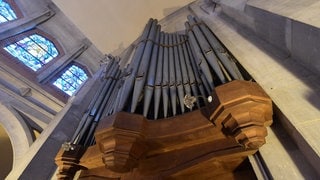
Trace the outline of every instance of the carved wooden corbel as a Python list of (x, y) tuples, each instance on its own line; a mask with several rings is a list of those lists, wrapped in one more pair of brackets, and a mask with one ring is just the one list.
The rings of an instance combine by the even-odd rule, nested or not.
[(256, 149), (262, 146), (265, 142), (265, 138), (267, 135), (267, 131), (266, 127), (271, 125), (272, 121), (272, 101), (259, 85), (253, 82), (236, 80), (229, 83), (220, 86), (216, 88), (216, 93), (219, 100), (219, 104), (212, 114), (210, 118), (211, 121), (216, 124), (219, 123), (223, 125), (223, 130), (226, 134), (234, 137), (238, 143), (242, 145), (246, 149)]
[[(109, 119), (101, 122), (106, 122), (109, 124), (101, 123), (98, 127), (95, 134), (96, 141), (102, 154), (102, 159), (107, 169), (109, 169), (115, 172), (119, 172), (123, 173), (131, 171), (133, 168), (137, 167), (139, 159), (146, 153), (147, 147), (144, 141), (144, 123), (145, 119), (141, 116), (137, 117), (133, 119), (126, 113), (119, 113), (115, 115), (106, 118)], [(125, 120), (130, 120), (129, 122)]]
[(72, 148), (67, 150), (63, 148), (60, 149), (55, 159), (56, 165), (57, 163), (58, 169), (57, 178), (60, 179), (73, 179), (74, 176), (77, 171), (81, 169), (85, 169), (85, 167), (81, 166), (79, 163), (81, 158), (85, 151), (85, 148), (81, 147), (83, 146), (76, 145), (72, 145)]

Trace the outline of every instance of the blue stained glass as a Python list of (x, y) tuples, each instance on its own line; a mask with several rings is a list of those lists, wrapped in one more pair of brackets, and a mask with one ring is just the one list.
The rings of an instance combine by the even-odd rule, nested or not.
[(17, 58), (21, 61), (27, 66), (31, 68), (31, 69), (35, 71), (41, 68), (42, 66), (42, 64), (33, 56), (26, 51), (26, 50), (19, 46), (15, 43), (3, 48), (13, 56)]
[(31, 35), (30, 37), (34, 42), (38, 43), (38, 44), (43, 50), (44, 51), (48, 52), (46, 53), (46, 57), (48, 57), (48, 58), (44, 58), (46, 64), (48, 62), (51, 60), (47, 61), (51, 58), (48, 56), (52, 56), (50, 57), (53, 58), (57, 56), (58, 56), (59, 53), (58, 52), (54, 45), (53, 47), (53, 45), (52, 42), (47, 40), (43, 37), (35, 34), (36, 35)]
[(80, 86), (88, 77), (84, 70), (79, 67), (75, 65), (73, 65), (67, 69), (53, 84), (60, 89), (70, 96), (74, 94), (74, 93)]
[(84, 81), (87, 79), (87, 75), (86, 74), (83, 70), (76, 66), (70, 66), (72, 67), (68, 70), (72, 71), (70, 72), (79, 78), (79, 80)]
[(33, 71), (37, 71), (38, 70), (43, 66), (59, 55), (58, 51), (52, 42), (45, 38), (37, 34), (33, 34), (3, 48), (13, 56), (17, 58), (27, 66), (33, 70)]
[(17, 17), (10, 5), (11, 4), (9, 4), (5, 1), (4, 0), (0, 0), (0, 24), (5, 22), (10, 21), (17, 19)]
[(54, 83), (54, 85), (63, 91), (67, 94), (71, 96), (76, 90), (75, 88), (63, 79), (62, 78), (58, 78)]

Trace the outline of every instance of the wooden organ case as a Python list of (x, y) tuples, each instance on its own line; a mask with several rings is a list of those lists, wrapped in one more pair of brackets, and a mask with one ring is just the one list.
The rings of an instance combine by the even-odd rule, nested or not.
[[(189, 16), (186, 25), (186, 34), (172, 34), (161, 32), (156, 20), (151, 19), (147, 24), (129, 64), (124, 70), (120, 70), (116, 60), (110, 62), (105, 75), (106, 82), (99, 92), (100, 96), (108, 97), (104, 104), (102, 99), (99, 106), (102, 112), (98, 119), (86, 127), (93, 130), (82, 133), (70, 143), (66, 143), (67, 148), (61, 149), (55, 158), (59, 169), (58, 179), (72, 179), (76, 172), (81, 170), (79, 179), (213, 179), (254, 179), (254, 174), (244, 173), (238, 169), (248, 156), (254, 154), (264, 144), (267, 133), (266, 127), (272, 124), (272, 101), (259, 85), (243, 76), (238, 67), (237, 63), (204, 23), (195, 17)], [(84, 131), (85, 126), (81, 126), (79, 132)], [(88, 141), (90, 135), (94, 140)], [(87, 140), (78, 140), (82, 138)]]

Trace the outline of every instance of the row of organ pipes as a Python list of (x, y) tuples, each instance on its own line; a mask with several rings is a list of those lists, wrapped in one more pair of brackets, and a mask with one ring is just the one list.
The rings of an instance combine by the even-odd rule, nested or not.
[[(168, 33), (161, 31), (161, 27), (155, 19), (150, 19), (146, 25), (142, 34), (131, 56), (126, 56), (130, 59), (122, 59), (130, 63), (122, 70), (119, 65), (119, 58), (112, 58), (106, 66), (102, 85), (97, 89), (96, 93), (89, 106), (87, 112), (83, 117), (70, 143), (77, 144), (87, 147), (96, 143), (93, 135), (96, 127), (100, 119), (106, 116), (110, 116), (116, 112), (124, 111), (132, 113), (141, 114), (151, 120), (166, 118), (185, 113), (204, 106), (207, 102), (206, 97), (210, 96), (216, 86), (237, 79), (244, 79), (237, 62), (206, 25), (196, 17), (189, 15), (188, 20), (185, 24), (186, 29), (185, 34), (172, 33)], [(185, 99), (190, 96), (196, 98), (195, 108), (190, 107), (186, 108)]]

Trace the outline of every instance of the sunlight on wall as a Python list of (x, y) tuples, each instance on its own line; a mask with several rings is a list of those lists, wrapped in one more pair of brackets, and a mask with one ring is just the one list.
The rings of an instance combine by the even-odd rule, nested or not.
[(8, 174), (11, 170), (13, 165), (13, 151), (11, 143), (7, 133), (0, 123), (0, 161), (0, 179), (4, 179)]

